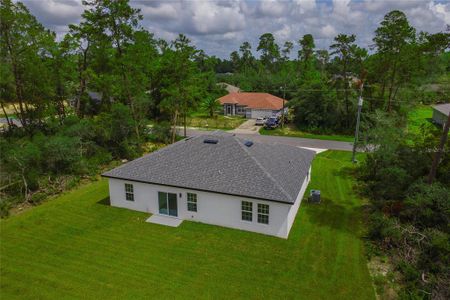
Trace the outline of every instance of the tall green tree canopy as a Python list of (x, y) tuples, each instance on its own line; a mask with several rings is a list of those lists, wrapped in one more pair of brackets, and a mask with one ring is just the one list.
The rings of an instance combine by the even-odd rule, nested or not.
[(256, 50), (261, 52), (261, 60), (263, 64), (266, 68), (273, 68), (274, 63), (280, 58), (279, 46), (278, 45), (275, 41), (275, 39), (272, 33), (266, 33), (262, 35), (261, 35), (259, 39), (259, 43), (257, 48), (258, 49)]
[(300, 46), (300, 50), (298, 52), (298, 58), (301, 62), (303, 68), (306, 68), (308, 64), (311, 60), (313, 58), (315, 46), (314, 39), (312, 35), (310, 34), (305, 34), (298, 42)]
[(31, 132), (35, 126), (41, 126), (46, 112), (48, 99), (54, 99), (55, 89), (50, 70), (52, 51), (56, 48), (55, 35), (43, 27), (21, 2), (15, 3), (9, 0), (3, 0), (0, 6), (0, 31), (2, 71), (1, 81), (2, 89), (1, 105), (8, 103), (13, 105), (15, 112), (24, 128)]

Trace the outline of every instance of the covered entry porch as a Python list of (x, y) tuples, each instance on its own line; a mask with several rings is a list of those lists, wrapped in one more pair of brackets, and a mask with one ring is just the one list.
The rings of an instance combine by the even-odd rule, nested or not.
[(235, 104), (227, 103), (223, 105), (224, 111), (224, 115), (232, 116), (235, 115), (240, 115), (244, 116), (246, 113), (246, 106)]

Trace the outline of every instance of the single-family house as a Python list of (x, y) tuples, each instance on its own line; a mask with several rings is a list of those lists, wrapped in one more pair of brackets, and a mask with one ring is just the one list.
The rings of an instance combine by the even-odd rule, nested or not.
[(231, 134), (222, 132), (215, 132), (210, 134), (184, 139), (157, 151), (127, 163), (103, 174), (109, 181), (110, 205), (185, 220), (189, 220), (287, 238), (311, 177), (311, 165), (315, 152), (309, 150), (287, 145), (259, 143), (243, 140)]
[(445, 103), (447, 104), (442, 104), (434, 105), (433, 108), (433, 117), (432, 115), (433, 122), (442, 126), (444, 126), (448, 119), (448, 117), (450, 113), (450, 103)]
[[(88, 106), (90, 110), (94, 110), (94, 111), (98, 110), (101, 105), (105, 103), (113, 103), (114, 99), (111, 97), (104, 99), (106, 97), (103, 97), (103, 93), (99, 92), (90, 91), (86, 91), (82, 98), (81, 102), (81, 106), (85, 106), (86, 105)], [(69, 105), (73, 107), (77, 107), (78, 96), (75, 96), (70, 99), (69, 100)]]
[(232, 92), (218, 99), (223, 106), (224, 115), (241, 115), (250, 118), (270, 117), (282, 113), (284, 107), (285, 114), (287, 113), (286, 100), (267, 93), (239, 92)]

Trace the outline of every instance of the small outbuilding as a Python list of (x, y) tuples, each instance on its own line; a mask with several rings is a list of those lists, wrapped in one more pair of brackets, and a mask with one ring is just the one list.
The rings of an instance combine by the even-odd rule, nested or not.
[(448, 117), (450, 113), (450, 103), (445, 103), (447, 104), (442, 104), (434, 105), (433, 108), (433, 117), (432, 115), (433, 122), (442, 126), (444, 126), (448, 119)]
[(184, 220), (189, 220), (266, 234), (287, 239), (311, 176), (311, 163), (315, 155), (314, 151), (287, 145), (258, 143), (238, 138), (231, 134), (220, 132), (214, 133), (185, 139), (138, 159), (132, 161), (103, 174), (109, 181), (110, 202), (112, 206), (121, 207)]

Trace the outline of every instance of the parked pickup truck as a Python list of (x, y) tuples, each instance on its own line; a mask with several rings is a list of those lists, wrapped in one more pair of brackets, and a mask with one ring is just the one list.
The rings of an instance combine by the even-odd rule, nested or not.
[(278, 119), (275, 117), (271, 117), (265, 122), (264, 127), (267, 129), (273, 129), (277, 127), (278, 127)]

